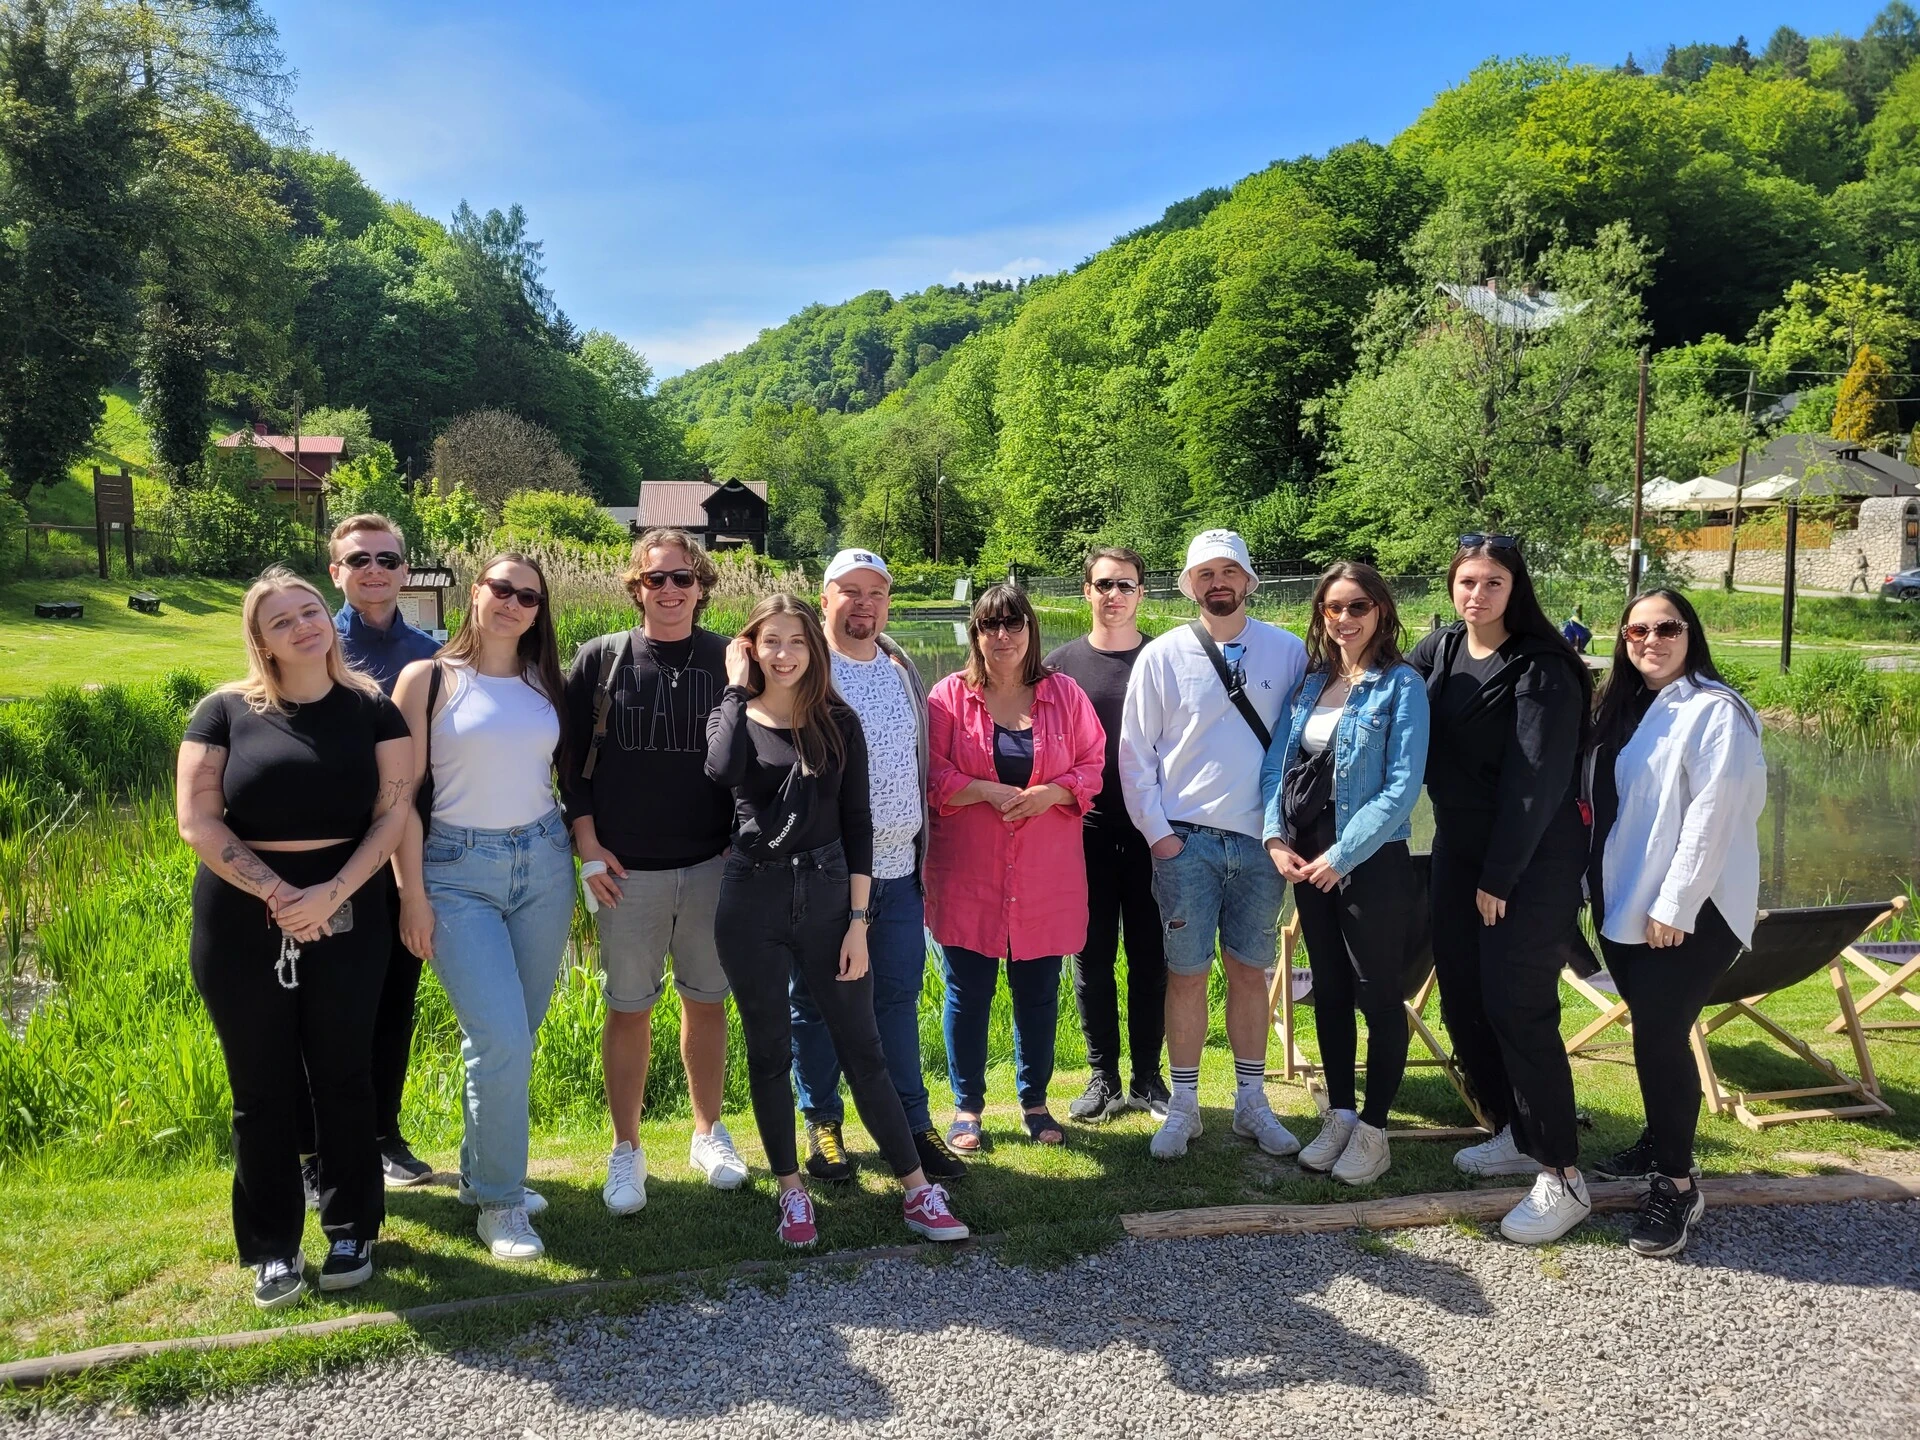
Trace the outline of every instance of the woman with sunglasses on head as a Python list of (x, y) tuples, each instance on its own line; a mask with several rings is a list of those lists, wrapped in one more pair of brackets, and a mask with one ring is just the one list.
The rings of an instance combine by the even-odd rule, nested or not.
[(918, 1235), (940, 1241), (965, 1239), (969, 1231), (949, 1212), (945, 1189), (928, 1181), (881, 1043), (866, 946), (874, 849), (867, 748), (858, 716), (833, 688), (830, 650), (819, 619), (807, 603), (788, 594), (762, 599), (727, 652), (728, 685), (709, 719), (707, 774), (733, 795), (735, 822), (722, 885), (715, 941), (741, 1020), (755, 1121), (778, 1188), (780, 1240), (791, 1247), (809, 1247), (819, 1239), (815, 1213), (801, 1177), (795, 1132), (789, 983), (796, 970), (802, 976), (829, 1033), (861, 1118), (905, 1189), (904, 1222)]
[[(1413, 941), (1406, 896), (1415, 882), (1408, 843), (1429, 747), (1429, 705), (1422, 678), (1399, 656), (1400, 625), (1393, 595), (1373, 566), (1348, 562), (1325, 571), (1313, 595), (1306, 641), (1309, 666), (1285, 731), (1276, 735), (1261, 771), (1266, 846), (1280, 874), (1291, 882), (1312, 969), (1317, 1032), (1329, 1103), (1321, 1133), (1300, 1151), (1299, 1165), (1355, 1186), (1372, 1182), (1390, 1167), (1390, 1150), (1384, 1126), (1405, 1070), (1409, 1034), (1402, 1008), (1402, 973)], [(1357, 1007), (1368, 1022), (1366, 1106), (1356, 1111)]]
[(372, 680), (346, 665), (329, 611), (315, 587), (282, 567), (272, 567), (248, 590), (243, 607), (248, 677), (207, 695), (187, 723), (176, 769), (179, 835), (201, 858), (192, 893), (191, 973), (220, 1039), (233, 1096), (233, 1224), (241, 1262), (253, 1268), (255, 1305), (271, 1310), (297, 1302), (305, 1292), (300, 1241), (305, 1219), (299, 1136), (303, 1107), (311, 1117), (321, 1169), (320, 1224), (331, 1245), (318, 1280), (323, 1291), (348, 1288), (368, 1279), (384, 1209), (372, 1071), (373, 1034), (391, 941), (384, 870), (406, 829), (414, 767), (405, 722)]
[(1571, 1069), (1560, 1035), (1559, 971), (1583, 943), (1576, 928), (1589, 835), (1579, 807), (1579, 767), (1593, 688), (1587, 668), (1543, 612), (1517, 541), (1509, 535), (1464, 534), (1447, 574), (1451, 599), (1463, 619), (1422, 639), (1408, 659), (1425, 678), (1433, 723), (1425, 776), (1435, 815), (1431, 879), (1433, 947), (1445, 1020), (1465, 1082), (1495, 1135), (1455, 1155), (1456, 1167), (1473, 1176), (1536, 1175), (1531, 1193), (1502, 1220), (1502, 1233), (1518, 1243), (1543, 1243), (1559, 1238), (1591, 1213), (1587, 1187), (1577, 1167), (1578, 1137)]
[(460, 1197), (479, 1207), (478, 1232), (496, 1258), (528, 1261), (545, 1251), (528, 1218), (546, 1207), (544, 1199), (526, 1187), (529, 1140), (528, 1094), (535, 1038), (547, 1011), (571, 924), (575, 898), (572, 846), (554, 796), (554, 772), (566, 756), (561, 674), (545, 576), (535, 560), (510, 550), (481, 565), (460, 628), (437, 658), (407, 666), (395, 694), (416, 739), (416, 772), (429, 799), (425, 837), (415, 825), (400, 853), (401, 933), (408, 947), (431, 963), (462, 1026), (465, 1078)]
[(1041, 658), (1039, 624), (1025, 592), (1003, 583), (982, 593), (971, 612), (966, 668), (940, 682), (929, 695), (931, 841), (927, 866), (928, 927), (944, 950), (947, 987), (944, 1027), (956, 1116), (947, 1136), (953, 1149), (973, 1154), (982, 1146), (989, 1021), (1003, 958), (1012, 1000), (1015, 1077), (1027, 1135), (1039, 1144), (1063, 1144), (1066, 1132), (1048, 1110), (1047, 1089), (1052, 1076), (1062, 958), (1086, 944), (1089, 911), (1082, 822), (1103, 784), (1105, 733), (1085, 692), (1069, 677), (1049, 671)]
[(1758, 909), (1759, 872), (1758, 821), (1766, 800), (1766, 770), (1757, 715), (1720, 677), (1695, 610), (1682, 594), (1660, 588), (1635, 598), (1622, 617), (1608, 678), (1599, 696), (1590, 771), (1595, 823), (1588, 879), (1608, 970), (1631, 1009), (1633, 1048), (1646, 1125), (1636, 1144), (1596, 1168), (1606, 1178), (1649, 1181), (1649, 1190), (1628, 1238), (1634, 1253), (1657, 1258), (1681, 1253), (1706, 1204), (1693, 1176), (1693, 1146), (1702, 1090), (1688, 1039), (1710, 992), (1752, 937)]

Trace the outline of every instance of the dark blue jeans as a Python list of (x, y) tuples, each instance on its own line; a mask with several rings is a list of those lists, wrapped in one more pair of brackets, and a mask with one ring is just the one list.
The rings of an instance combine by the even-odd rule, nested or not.
[[(918, 1016), (927, 948), (922, 890), (917, 874), (899, 878), (873, 880), (869, 900), (868, 954), (873, 983), (875, 1017), (888, 1070), (911, 1128), (916, 1134), (931, 1128), (928, 1093), (922, 1071)], [(793, 1073), (801, 1109), (810, 1123), (843, 1123), (840, 1059), (802, 973), (796, 968), (790, 983)]]
[[(1003, 960), (955, 946), (945, 946), (947, 990), (943, 1019), (950, 1079), (956, 1109), (978, 1113), (984, 1106), (990, 1013)], [(1022, 1108), (1044, 1107), (1053, 1071), (1062, 957), (1050, 957), (1005, 962), (1013, 1013), (1015, 1080)]]

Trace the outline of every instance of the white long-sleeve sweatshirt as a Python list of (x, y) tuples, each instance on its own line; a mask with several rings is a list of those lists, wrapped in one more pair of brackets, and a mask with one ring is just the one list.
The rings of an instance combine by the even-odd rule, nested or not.
[[(1127, 812), (1150, 845), (1171, 834), (1175, 821), (1260, 837), (1264, 831), (1259, 775), (1265, 751), (1235, 705), (1191, 626), (1183, 625), (1148, 642), (1133, 667), (1124, 703), (1119, 754), (1120, 776)], [(1307, 665), (1304, 643), (1289, 631), (1249, 617), (1243, 630), (1229, 641), (1243, 644), (1247, 696), (1271, 732), (1280, 729)]]

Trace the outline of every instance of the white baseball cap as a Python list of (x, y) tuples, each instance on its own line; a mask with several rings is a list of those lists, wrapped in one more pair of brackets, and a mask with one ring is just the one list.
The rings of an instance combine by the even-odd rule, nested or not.
[(1188, 576), (1194, 568), (1209, 561), (1225, 559), (1233, 561), (1250, 577), (1249, 594), (1258, 589), (1259, 580), (1251, 563), (1245, 541), (1239, 534), (1227, 529), (1211, 529), (1196, 535), (1190, 543), (1179, 584), (1180, 590), (1187, 598), (1197, 600), (1191, 588)]
[(885, 562), (878, 554), (868, 550), (856, 548), (848, 548), (840, 551), (832, 558), (823, 577), (823, 586), (854, 570), (867, 569), (875, 571), (891, 584), (891, 575)]

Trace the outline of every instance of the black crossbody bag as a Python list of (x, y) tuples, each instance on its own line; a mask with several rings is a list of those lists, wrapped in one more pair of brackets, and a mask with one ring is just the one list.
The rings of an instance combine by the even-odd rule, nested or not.
[(1222, 652), (1207, 630), (1203, 621), (1193, 620), (1190, 624), (1234, 705), (1253, 732), (1264, 751), (1271, 746), (1273, 736), (1244, 690), (1244, 686), (1236, 682)]
[(416, 789), (415, 804), (424, 831), (430, 824), (435, 788), (431, 757), (431, 728), (434, 716), (434, 708), (442, 687), (442, 668), (437, 659), (430, 661), (430, 677), (425, 710), (425, 752), (423, 773)]

